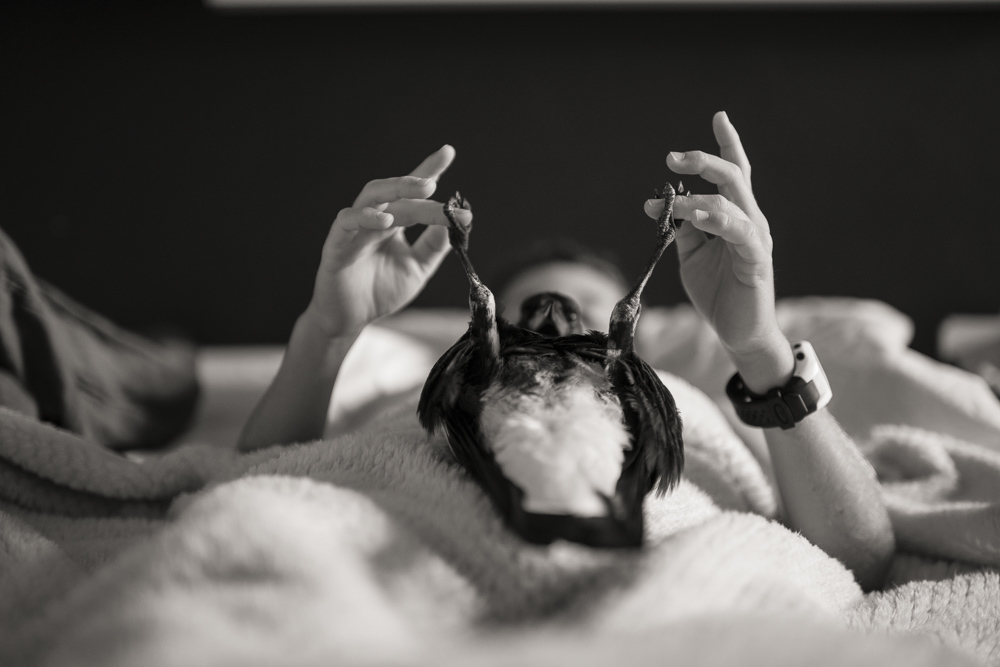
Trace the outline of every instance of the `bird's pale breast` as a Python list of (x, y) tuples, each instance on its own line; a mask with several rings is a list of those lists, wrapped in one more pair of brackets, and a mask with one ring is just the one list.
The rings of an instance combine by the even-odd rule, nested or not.
[(624, 426), (621, 406), (601, 368), (577, 360), (559, 364), (538, 364), (538, 357), (527, 355), (505, 356), (503, 374), (484, 394), (480, 422), (485, 439), (504, 475), (524, 491), (524, 509), (535, 513), (570, 514), (582, 517), (605, 516), (609, 509), (604, 499), (613, 497), (622, 469), (624, 453), (631, 445), (630, 435)]

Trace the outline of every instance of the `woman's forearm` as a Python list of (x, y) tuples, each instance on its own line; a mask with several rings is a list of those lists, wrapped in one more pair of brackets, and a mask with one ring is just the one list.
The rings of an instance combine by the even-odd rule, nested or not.
[(807, 417), (790, 430), (769, 429), (765, 432), (775, 474), (785, 511), (786, 523), (851, 570), (864, 590), (881, 588), (895, 549), (894, 535), (878, 482), (872, 469), (854, 443), (828, 411), (824, 409)]
[(278, 373), (244, 427), (237, 447), (243, 452), (277, 444), (287, 444), (317, 439), (323, 434), (333, 388), (344, 359), (359, 334), (352, 333), (330, 338), (307, 310), (296, 322)]
[[(866, 591), (882, 585), (895, 549), (895, 542), (892, 528), (875, 473), (855, 444), (826, 408), (806, 417), (789, 430), (774, 428), (764, 429), (775, 477), (785, 512), (786, 524), (849, 568)], [(794, 363), (788, 341), (782, 337), (765, 346), (764, 351), (750, 358), (736, 359), (737, 367), (752, 391), (762, 394), (772, 387), (784, 385), (791, 376)]]

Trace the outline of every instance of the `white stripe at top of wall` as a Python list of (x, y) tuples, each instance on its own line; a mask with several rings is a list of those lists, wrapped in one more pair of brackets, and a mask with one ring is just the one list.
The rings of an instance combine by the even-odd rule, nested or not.
[(207, 6), (217, 9), (248, 9), (287, 10), (349, 7), (358, 9), (369, 8), (439, 8), (444, 7), (465, 8), (488, 7), (508, 7), (512, 9), (557, 8), (616, 8), (673, 7), (695, 9), (708, 7), (737, 9), (778, 7), (827, 8), (847, 8), (854, 9), (888, 7), (897, 8), (918, 8), (981, 7), (1000, 6), (1000, 0), (204, 0)]

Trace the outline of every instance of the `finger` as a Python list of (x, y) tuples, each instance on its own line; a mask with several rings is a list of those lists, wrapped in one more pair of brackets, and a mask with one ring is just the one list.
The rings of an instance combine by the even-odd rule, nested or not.
[(436, 187), (435, 179), (413, 176), (403, 176), (399, 177), (373, 180), (365, 185), (354, 204), (355, 208), (373, 207), (405, 198), (416, 199), (425, 199), (433, 194)]
[[(659, 216), (662, 214), (664, 206), (664, 199), (649, 199), (644, 204), (644, 210), (647, 216), (655, 220), (659, 220)], [(675, 218), (676, 216), (676, 210), (675, 212)], [(676, 204), (676, 197), (675, 202)]]
[(695, 174), (718, 186), (722, 192), (731, 198), (744, 210), (756, 213), (757, 209), (749, 183), (746, 179), (740, 167), (734, 163), (717, 156), (698, 151), (691, 151), (684, 153), (673, 152), (668, 155), (667, 167), (679, 174)]
[(717, 156), (700, 151), (690, 151), (686, 152), (671, 152), (667, 158), (667, 166), (677, 174), (695, 174), (720, 187), (745, 187), (745, 178), (740, 167), (734, 163)]
[[(419, 199), (401, 199), (389, 204), (384, 210), (395, 217), (395, 226), (407, 227), (417, 224), (422, 224), (434, 226), (448, 226), (449, 222), (444, 213), (442, 204), (433, 200)], [(463, 223), (472, 222), (472, 212), (464, 209), (455, 209), (454, 214)]]
[(696, 211), (690, 224), (706, 233), (719, 236), (726, 241), (728, 248), (744, 261), (732, 265), (740, 281), (748, 285), (757, 285), (762, 280), (770, 280), (772, 275), (772, 252), (773, 244), (769, 233), (753, 223), (749, 220), (735, 217), (722, 213), (702, 211)]
[(438, 226), (428, 226), (412, 244), (412, 253), (414, 257), (425, 271), (435, 271), (451, 249), (448, 232), (446, 228)]
[(751, 175), (751, 166), (747, 157), (739, 136), (725, 111), (719, 111), (713, 118), (713, 129), (716, 140), (720, 148), (720, 153), (722, 158), (737, 165), (741, 170), (746, 180), (750, 183)]
[(697, 209), (692, 212), (691, 221), (693, 226), (704, 232), (716, 235), (735, 246), (747, 246), (757, 243), (760, 239), (760, 235), (755, 225), (748, 219), (722, 212)]
[(423, 178), (429, 178), (436, 181), (441, 175), (450, 165), (455, 158), (456, 152), (452, 146), (446, 144), (426, 158), (417, 168), (412, 171), (410, 175)]
[[(746, 213), (735, 204), (721, 195), (679, 195), (675, 197), (672, 213), (675, 220), (688, 220), (692, 218), (695, 209), (723, 212), (747, 219)], [(644, 204), (644, 210), (649, 217), (658, 220), (664, 206), (664, 199), (649, 199)]]
[(394, 215), (384, 212), (372, 207), (343, 209), (338, 215), (334, 227), (346, 232), (353, 232), (361, 230), (385, 230), (391, 227), (394, 221)]
[(674, 217), (684, 220), (693, 220), (695, 210), (723, 213), (737, 218), (748, 219), (750, 218), (738, 205), (721, 195), (688, 195), (675, 197), (673, 211)]
[(687, 257), (693, 254), (709, 241), (711, 238), (692, 224), (684, 224), (678, 226), (675, 238), (675, 243), (677, 247), (679, 257), (682, 261)]

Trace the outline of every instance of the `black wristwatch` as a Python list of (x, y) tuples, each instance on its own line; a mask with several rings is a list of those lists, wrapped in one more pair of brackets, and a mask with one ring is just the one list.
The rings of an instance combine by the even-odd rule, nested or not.
[(726, 392), (742, 422), (755, 427), (789, 429), (809, 415), (825, 407), (833, 397), (831, 386), (811, 344), (805, 340), (793, 345), (795, 364), (791, 380), (782, 387), (771, 389), (764, 395), (753, 394), (746, 386), (738, 372), (727, 383)]

